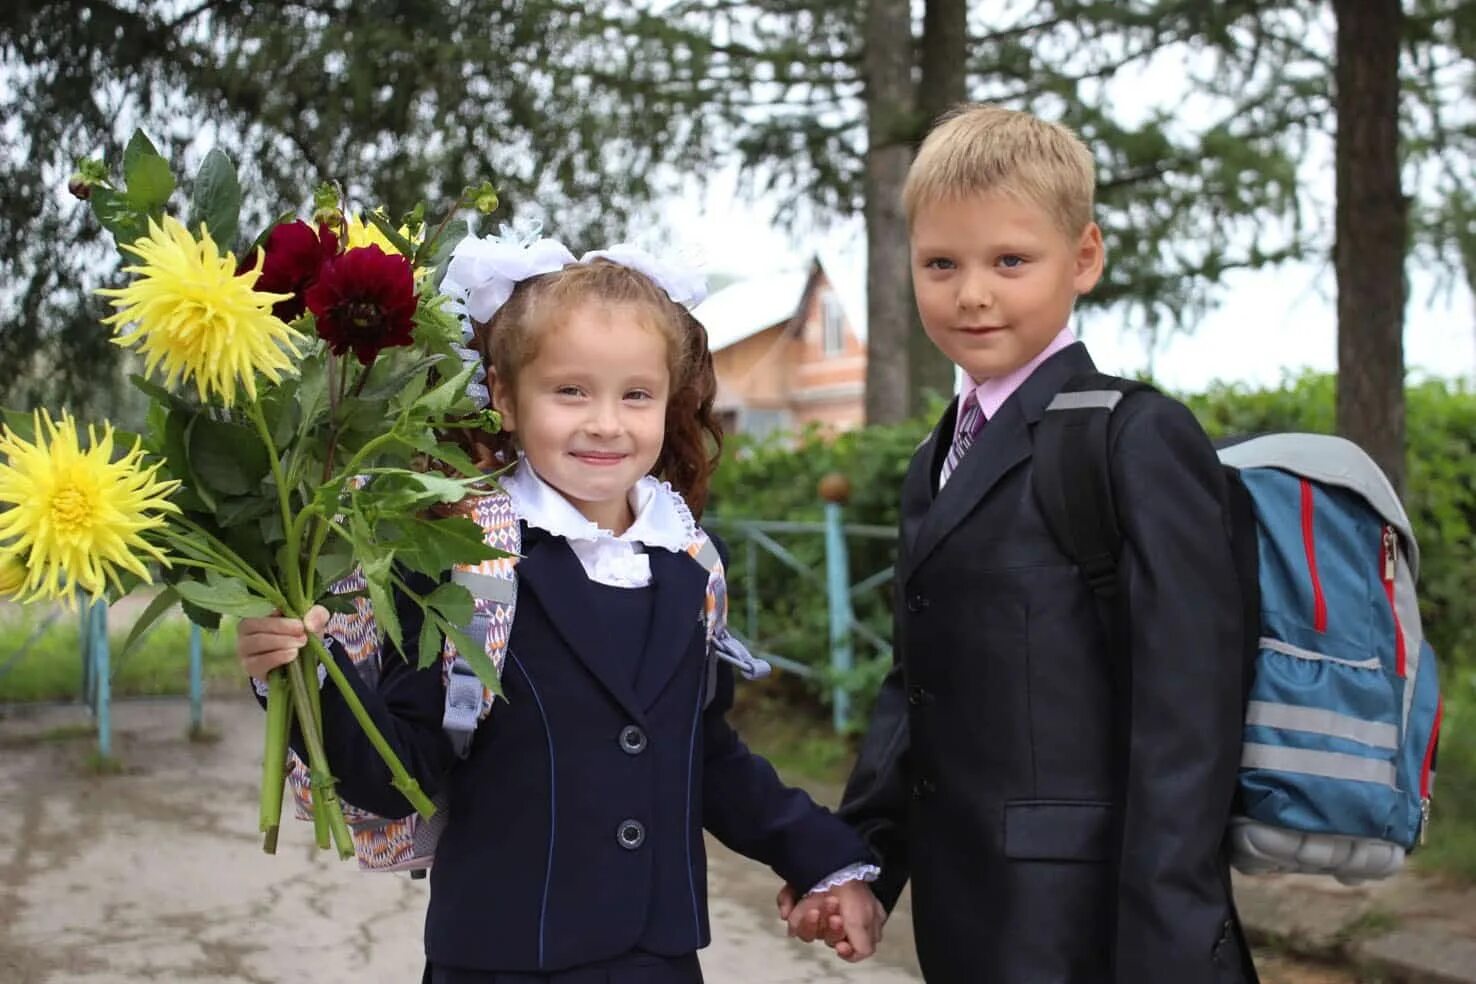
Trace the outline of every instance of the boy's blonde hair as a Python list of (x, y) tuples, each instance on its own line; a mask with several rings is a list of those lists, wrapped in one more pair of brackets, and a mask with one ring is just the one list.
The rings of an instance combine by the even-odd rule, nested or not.
[(1025, 113), (987, 104), (961, 104), (943, 116), (925, 138), (903, 184), (902, 200), (909, 228), (922, 207), (960, 197), (999, 191), (1044, 208), (1067, 235), (1077, 236), (1092, 219), (1095, 185), (1093, 156), (1070, 128)]

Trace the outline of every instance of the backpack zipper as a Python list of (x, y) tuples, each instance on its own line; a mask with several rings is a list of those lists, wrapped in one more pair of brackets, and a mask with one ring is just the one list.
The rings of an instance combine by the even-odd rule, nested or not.
[(1406, 677), (1406, 650), (1404, 637), (1395, 602), (1395, 578), (1397, 554), (1397, 535), (1391, 526), (1385, 525), (1382, 529), (1383, 581), (1395, 627), (1396, 673), (1401, 678)]
[(1313, 594), (1314, 611), (1313, 615), (1315, 632), (1326, 632), (1328, 616), (1326, 602), (1317, 567), (1314, 531), (1314, 498), (1312, 485), (1309, 480), (1303, 478), (1300, 482), (1301, 490), (1301, 516), (1305, 555)]
[(1443, 697), (1437, 699), (1437, 707), (1421, 770), (1420, 808), (1421, 812), (1421, 824), (1419, 839), (1421, 846), (1425, 843), (1431, 810), (1431, 789), (1443, 712)]

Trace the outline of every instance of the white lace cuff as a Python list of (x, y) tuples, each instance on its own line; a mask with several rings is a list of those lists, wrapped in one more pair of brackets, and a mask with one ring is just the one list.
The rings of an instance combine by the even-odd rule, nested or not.
[[(268, 683), (253, 676), (250, 678), (253, 689), (257, 696), (264, 698), (268, 696)], [(326, 679), (327, 674), (326, 667), (320, 663), (317, 668), (317, 672), (319, 688), (321, 689)]]
[(880, 869), (878, 865), (867, 863), (856, 863), (833, 873), (812, 887), (806, 895), (823, 892), (848, 882), (855, 881), (873, 882), (879, 877)]

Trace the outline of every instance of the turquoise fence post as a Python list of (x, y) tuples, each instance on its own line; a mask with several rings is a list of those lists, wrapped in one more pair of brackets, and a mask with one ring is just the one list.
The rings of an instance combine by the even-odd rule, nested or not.
[(843, 474), (832, 473), (822, 477), (818, 491), (824, 501), (826, 558), (826, 577), (831, 657), (831, 667), (837, 681), (833, 688), (833, 726), (837, 733), (843, 732), (849, 722), (850, 708), (849, 693), (843, 681), (853, 666), (852, 635), (853, 616), (849, 578), (849, 565), (843, 525), (843, 511), (850, 492), (849, 482)]
[(89, 608), (89, 646), (92, 666), (93, 708), (98, 730), (98, 749), (100, 758), (111, 759), (110, 682), (110, 658), (107, 631), (107, 603), (99, 598), (91, 602)]
[(80, 654), (82, 667), (81, 698), (89, 709), (95, 712), (94, 689), (91, 638), (91, 602), (81, 607), (79, 626)]
[(203, 674), (202, 629), (197, 625), (191, 622), (189, 648), (189, 676), (191, 711), (191, 734), (197, 734), (203, 729)]

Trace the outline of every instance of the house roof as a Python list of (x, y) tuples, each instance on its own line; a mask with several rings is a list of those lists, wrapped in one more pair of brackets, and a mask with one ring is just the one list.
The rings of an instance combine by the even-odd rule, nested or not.
[(718, 351), (792, 317), (798, 308), (808, 277), (808, 270), (800, 270), (765, 274), (739, 280), (715, 292), (693, 310), (694, 317), (707, 328), (709, 350)]
[[(803, 300), (814, 263), (804, 268), (757, 275), (737, 281), (715, 292), (693, 311), (694, 317), (707, 328), (710, 350), (716, 352), (793, 317)], [(867, 336), (867, 319), (864, 269), (853, 270), (845, 263), (816, 256), (814, 262), (820, 264), (841, 302), (853, 331), (864, 341)]]

